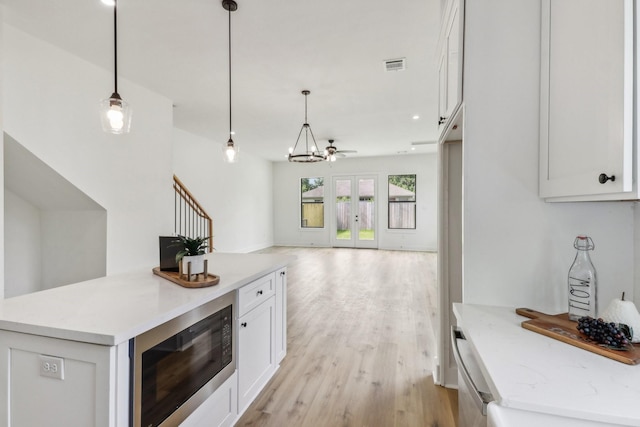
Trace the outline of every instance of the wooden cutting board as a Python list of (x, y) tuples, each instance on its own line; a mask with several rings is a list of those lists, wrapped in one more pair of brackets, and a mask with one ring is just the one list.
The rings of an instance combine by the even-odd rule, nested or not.
[(567, 313), (552, 315), (545, 314), (528, 308), (517, 308), (516, 313), (530, 319), (522, 322), (522, 327), (541, 334), (598, 354), (630, 365), (635, 365), (640, 363), (640, 345), (636, 344), (628, 351), (609, 349), (589, 340), (576, 330), (577, 322), (569, 320)]

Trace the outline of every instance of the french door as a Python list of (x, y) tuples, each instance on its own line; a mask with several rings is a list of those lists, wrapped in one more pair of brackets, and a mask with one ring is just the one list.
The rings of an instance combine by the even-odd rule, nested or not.
[(359, 175), (357, 176), (341, 176), (333, 177), (333, 200), (332, 241), (333, 247), (370, 248), (378, 248), (377, 229), (377, 180), (375, 175)]

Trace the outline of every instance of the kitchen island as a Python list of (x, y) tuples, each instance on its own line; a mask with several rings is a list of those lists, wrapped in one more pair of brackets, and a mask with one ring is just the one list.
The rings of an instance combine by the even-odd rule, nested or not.
[[(608, 425), (640, 426), (640, 365), (627, 365), (522, 328), (521, 322), (529, 319), (515, 314), (515, 308), (496, 307), (464, 304), (454, 304), (454, 313), (477, 359), (497, 405), (512, 414), (522, 410), (530, 415), (542, 414), (544, 425), (577, 425), (578, 420)], [(556, 417), (553, 422), (549, 423), (549, 417)]]
[[(293, 257), (273, 254), (233, 254), (208, 253), (209, 272), (221, 277), (218, 285), (204, 288), (184, 288), (152, 273), (152, 266), (142, 271), (105, 277), (0, 301), (0, 426), (41, 425), (90, 426), (129, 426), (130, 398), (130, 340), (162, 324), (229, 293), (233, 293), (270, 275), (282, 284), (265, 293), (264, 298), (273, 299), (275, 336), (286, 347), (286, 338), (282, 332), (286, 326), (286, 285), (282, 286), (287, 265)], [(49, 378), (42, 373), (41, 356), (52, 356), (64, 359), (64, 378)], [(267, 372), (269, 378), (277, 367), (275, 363)], [(273, 356), (274, 360), (278, 343), (273, 343)], [(280, 318), (275, 314), (280, 309)]]

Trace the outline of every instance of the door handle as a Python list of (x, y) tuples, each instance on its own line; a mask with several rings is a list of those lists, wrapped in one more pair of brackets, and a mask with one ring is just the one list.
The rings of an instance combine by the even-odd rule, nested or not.
[(460, 373), (464, 382), (465, 382), (472, 393), (472, 397), (475, 403), (481, 411), (483, 415), (487, 415), (487, 405), (494, 399), (491, 393), (479, 390), (472, 378), (461, 356), (457, 341), (465, 341), (466, 339), (461, 329), (456, 326), (451, 326), (451, 340), (453, 353)]

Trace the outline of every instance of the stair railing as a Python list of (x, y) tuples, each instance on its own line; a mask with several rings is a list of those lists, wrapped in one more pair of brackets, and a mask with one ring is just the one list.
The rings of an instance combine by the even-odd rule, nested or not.
[(193, 238), (198, 237), (209, 237), (208, 244), (209, 252), (213, 252), (213, 220), (179, 179), (174, 174), (173, 178), (174, 182), (173, 187), (175, 191), (174, 204), (174, 230), (175, 234)]

